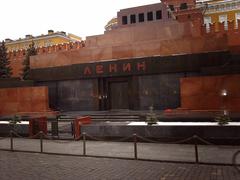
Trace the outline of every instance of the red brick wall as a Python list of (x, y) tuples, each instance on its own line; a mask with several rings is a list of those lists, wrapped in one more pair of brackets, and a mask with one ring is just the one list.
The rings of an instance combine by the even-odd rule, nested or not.
[[(240, 81), (240, 75), (226, 75), (222, 76), (196, 77), (183, 78), (180, 80), (181, 88), (181, 108), (192, 109), (202, 110), (213, 109), (223, 109), (224, 106), (227, 110), (240, 111), (240, 83), (236, 83)], [(227, 96), (223, 97), (221, 93), (224, 88), (227, 92)]]
[[(23, 65), (23, 61), (27, 52), (27, 50), (19, 50), (17, 51), (12, 51), (8, 52), (8, 56), (12, 70), (12, 77), (20, 77), (20, 76), (22, 73)], [(79, 49), (85, 46), (83, 40), (82, 42), (68, 43), (60, 44), (47, 47), (45, 47), (37, 48), (37, 54), (40, 55), (49, 54), (59, 52), (69, 51)]]
[(0, 103), (1, 101), (0, 110), (0, 115), (8, 115), (15, 114), (21, 112), (44, 112), (49, 110), (48, 101), (48, 88), (46, 87), (24, 87), (22, 88), (10, 88), (0, 89)]

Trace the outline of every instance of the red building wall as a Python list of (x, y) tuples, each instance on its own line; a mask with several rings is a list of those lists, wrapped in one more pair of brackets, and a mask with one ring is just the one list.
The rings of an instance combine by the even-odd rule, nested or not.
[(9, 115), (18, 113), (23, 112), (45, 112), (49, 110), (48, 93), (48, 88), (46, 87), (22, 87), (20, 88), (10, 88), (0, 89), (0, 98), (1, 102), (0, 109), (0, 115)]
[(208, 52), (228, 50), (228, 37), (220, 33), (208, 34), (202, 34), (201, 24), (194, 22), (186, 22), (180, 23), (176, 21), (169, 21), (164, 23), (156, 22), (123, 28), (120, 28), (107, 32), (103, 35), (87, 37), (84, 48), (75, 50), (56, 53), (33, 56), (31, 58), (31, 68), (33, 69), (44, 68), (92, 62), (96, 62), (104, 60), (110, 60), (117, 59), (119, 60), (128, 58), (175, 55), (180, 54), (187, 54)]
[[(182, 78), (180, 81), (181, 87), (181, 108), (187, 109), (198, 110), (212, 110), (225, 109), (235, 111), (240, 111), (240, 83), (236, 83), (240, 81), (240, 75), (226, 75), (222, 76), (197, 77)], [(221, 92), (226, 90), (227, 94), (226, 96), (223, 96)]]

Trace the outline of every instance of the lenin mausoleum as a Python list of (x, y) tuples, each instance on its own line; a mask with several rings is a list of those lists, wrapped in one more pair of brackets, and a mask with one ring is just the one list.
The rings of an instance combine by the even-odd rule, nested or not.
[[(205, 1), (185, 0), (164, 0), (159, 3), (119, 10), (117, 18), (113, 18), (106, 26), (104, 34), (86, 37), (84, 41), (75, 35), (67, 36), (65, 32), (54, 32), (50, 30), (47, 35), (36, 37), (27, 34), (26, 39), (18, 40), (17, 43), (29, 40), (36, 42), (37, 55), (30, 57), (30, 80), (20, 80), (20, 72), (24, 55), (26, 50), (18, 45), (12, 45), (17, 42), (8, 39), (4, 42), (9, 49), (8, 54), (13, 71), (13, 79), (0, 81), (0, 115), (6, 115), (27, 112), (76, 111), (97, 111), (117, 109), (146, 110), (151, 106), (158, 110), (175, 109), (180, 110), (221, 110), (224, 106), (228, 111), (240, 111), (240, 0), (219, 0)], [(40, 44), (41, 39), (48, 39), (47, 43)], [(224, 105), (222, 95), (224, 91)], [(54, 40), (49, 37), (56, 36)]]

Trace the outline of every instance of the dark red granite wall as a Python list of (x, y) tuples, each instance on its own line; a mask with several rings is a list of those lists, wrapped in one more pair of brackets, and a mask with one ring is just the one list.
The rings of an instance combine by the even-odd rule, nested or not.
[[(193, 77), (185, 78), (181, 78), (180, 82), (181, 86), (181, 108), (201, 110), (224, 109), (235, 111), (240, 111), (240, 82), (240, 75), (225, 75), (223, 76)], [(224, 90), (228, 94), (225, 96), (221, 95)]]
[(46, 87), (22, 87), (20, 88), (10, 88), (0, 89), (0, 98), (1, 102), (0, 111), (0, 115), (7, 115), (14, 114), (22, 112), (44, 112), (49, 111), (48, 100), (48, 88)]

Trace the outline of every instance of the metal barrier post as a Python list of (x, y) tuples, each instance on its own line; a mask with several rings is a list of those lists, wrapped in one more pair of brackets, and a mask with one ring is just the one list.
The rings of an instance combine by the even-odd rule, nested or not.
[(84, 131), (83, 136), (83, 155), (86, 156), (86, 133)]
[(74, 138), (75, 139), (76, 139), (75, 132), (75, 128), (74, 123), (75, 122), (71, 121), (71, 127), (72, 135)]
[(133, 134), (134, 146), (134, 159), (137, 160), (138, 159), (137, 154), (137, 138), (136, 134)]
[(13, 151), (13, 133), (11, 129), (10, 132), (10, 150)]
[(194, 141), (195, 153), (195, 162), (198, 163), (199, 163), (198, 152), (198, 148), (197, 144), (198, 146), (197, 141), (197, 136), (196, 135), (192, 136), (194, 137)]
[(43, 153), (43, 133), (44, 132), (40, 131), (40, 152)]

